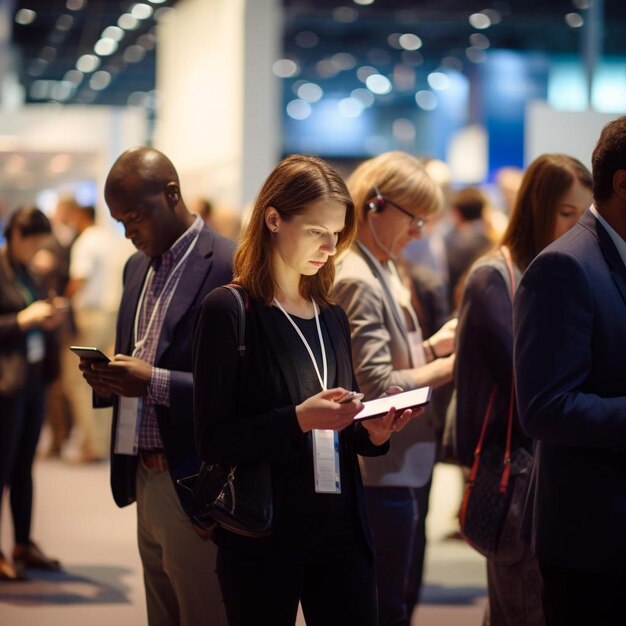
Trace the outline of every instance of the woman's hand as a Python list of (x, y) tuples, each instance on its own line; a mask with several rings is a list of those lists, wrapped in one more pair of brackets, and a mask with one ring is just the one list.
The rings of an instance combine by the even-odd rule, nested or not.
[[(374, 445), (380, 446), (386, 442), (390, 437), (392, 433), (401, 431), (411, 419), (424, 413), (424, 408), (420, 407), (413, 409), (407, 409), (399, 414), (393, 406), (385, 416), (368, 420), (362, 422), (364, 427), (368, 432), (370, 439)], [(381, 397), (397, 394), (403, 391), (402, 387), (392, 386)]]
[(46, 330), (50, 330), (59, 325), (66, 315), (56, 308), (53, 303), (42, 300), (37, 300), (25, 308), (18, 312), (17, 317), (18, 324), (21, 330), (25, 331), (35, 327), (40, 327)]
[(455, 337), (458, 320), (456, 317), (447, 322), (433, 335), (425, 342), (431, 349), (433, 358), (440, 358), (450, 355), (454, 350)]
[(323, 391), (313, 396), (296, 406), (296, 414), (301, 430), (305, 433), (314, 429), (339, 431), (351, 424), (355, 415), (363, 409), (362, 403), (358, 400), (352, 400), (341, 404), (335, 401), (347, 393), (346, 389), (340, 387)]

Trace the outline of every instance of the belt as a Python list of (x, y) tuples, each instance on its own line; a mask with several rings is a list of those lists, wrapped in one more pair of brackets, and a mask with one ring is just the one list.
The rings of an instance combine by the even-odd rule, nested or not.
[(164, 471), (168, 469), (167, 457), (163, 451), (147, 450), (140, 450), (139, 457), (145, 469), (156, 471)]

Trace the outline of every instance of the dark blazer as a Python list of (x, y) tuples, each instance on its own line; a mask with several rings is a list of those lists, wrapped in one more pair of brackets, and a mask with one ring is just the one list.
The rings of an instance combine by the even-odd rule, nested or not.
[[(231, 260), (235, 244), (204, 227), (187, 261), (165, 316), (155, 358), (155, 366), (170, 370), (170, 407), (156, 406), (156, 413), (160, 432), (171, 475), (184, 508), (189, 512), (190, 503), (184, 490), (178, 489), (176, 479), (197, 472), (200, 464), (195, 450), (193, 429), (192, 380), (192, 348), (191, 344), (193, 321), (199, 306), (205, 296), (216, 287), (232, 280)], [(131, 354), (133, 324), (142, 286), (150, 264), (150, 259), (142, 253), (136, 253), (129, 259), (124, 272), (124, 288), (118, 316), (115, 353)], [(137, 456), (114, 454), (115, 435), (117, 424), (117, 403), (114, 403), (111, 454), (111, 485), (115, 502), (121, 507), (135, 501), (135, 479)]]
[(570, 231), (543, 251), (528, 268), (521, 282), (514, 308), (516, 378), (520, 419), (527, 434), (538, 441), (527, 509), (527, 522), (532, 533), (532, 546), (539, 559), (558, 565), (589, 572), (626, 573), (626, 425), (626, 269), (608, 233), (591, 212), (587, 211)]
[[(202, 459), (210, 463), (229, 463), (265, 461), (271, 464), (274, 505), (273, 536), (299, 532), (293, 526), (291, 513), (298, 513), (298, 503), (302, 495), (292, 488), (294, 476), (300, 473), (307, 458), (307, 435), (302, 433), (296, 417), (295, 406), (303, 401), (295, 364), (275, 318), (267, 305), (251, 298), (246, 315), (246, 358), (240, 380), (237, 348), (237, 331), (238, 313), (236, 301), (226, 289), (216, 289), (202, 304), (194, 333), (194, 412), (198, 449)], [(379, 447), (372, 444), (366, 431), (360, 423), (344, 430), (340, 439), (346, 459), (351, 462), (352, 490), (356, 499), (356, 507), (366, 541), (372, 550), (372, 540), (364, 504), (363, 490), (356, 453), (371, 456), (387, 453), (389, 443)], [(321, 316), (335, 353), (338, 385), (348, 389), (358, 389), (352, 370), (349, 326), (344, 312), (337, 306), (322, 309)]]

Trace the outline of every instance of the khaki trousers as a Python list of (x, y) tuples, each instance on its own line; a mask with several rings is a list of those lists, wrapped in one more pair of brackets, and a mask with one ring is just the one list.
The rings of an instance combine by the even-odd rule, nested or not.
[(208, 539), (204, 540), (199, 537), (181, 506), (167, 470), (149, 470), (138, 459), (136, 481), (139, 549), (143, 565), (149, 626), (228, 626), (216, 572), (216, 561), (217, 547)]

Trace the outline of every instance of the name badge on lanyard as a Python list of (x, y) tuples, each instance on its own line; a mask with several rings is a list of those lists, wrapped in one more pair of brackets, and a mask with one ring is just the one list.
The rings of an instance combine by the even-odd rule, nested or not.
[(114, 450), (116, 454), (134, 455), (138, 455), (139, 427), (140, 423), (139, 419), (141, 403), (141, 398), (133, 397), (124, 397), (120, 396), (118, 400), (117, 426), (115, 436), (115, 443)]
[[(330, 493), (337, 494), (341, 493), (339, 449), (339, 437), (338, 432), (331, 430), (323, 430), (313, 429), (313, 456), (315, 489), (316, 493)], [(312, 300), (317, 330), (321, 348), (323, 368), (323, 378), (320, 372), (311, 347), (299, 328), (275, 297), (274, 302), (293, 326), (308, 352), (323, 391), (327, 389), (327, 363), (325, 347), (319, 321), (318, 309), (316, 303)]]

